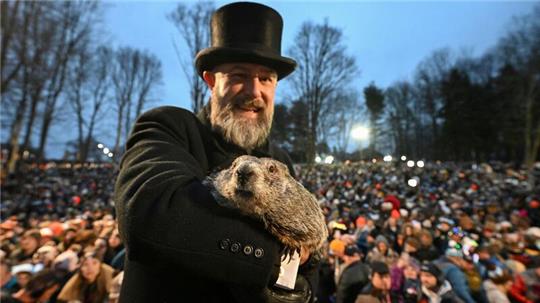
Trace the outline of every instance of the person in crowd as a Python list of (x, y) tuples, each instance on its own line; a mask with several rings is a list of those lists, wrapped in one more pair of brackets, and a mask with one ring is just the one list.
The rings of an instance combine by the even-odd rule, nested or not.
[(16, 278), (17, 283), (19, 288), (24, 288), (28, 283), (34, 274), (36, 270), (33, 264), (31, 263), (21, 263), (23, 264), (18, 264), (13, 266), (12, 269), (12, 273)]
[(391, 248), (390, 249), (389, 243), (386, 237), (382, 235), (378, 235), (375, 240), (375, 245), (372, 249), (367, 255), (366, 260), (368, 262), (378, 261), (383, 262), (390, 266), (396, 262), (398, 258), (398, 254)]
[(369, 276), (370, 268), (361, 261), (361, 252), (357, 246), (353, 244), (346, 247), (342, 258), (344, 267), (341, 274), (337, 285), (336, 294), (336, 303), (354, 303), (357, 297), (365, 286), (369, 283)]
[(61, 302), (69, 302), (76, 301), (92, 303), (98, 303), (102, 302), (108, 297), (114, 270), (108, 265), (103, 263), (98, 257), (94, 247), (87, 247), (86, 251), (81, 259), (81, 264), (78, 272), (70, 278), (68, 282), (64, 286), (58, 296), (58, 300)]
[(124, 246), (123, 244), (117, 228), (115, 228), (109, 236), (107, 240), (107, 248), (104, 254), (104, 258), (103, 259), (106, 264), (112, 265), (112, 262), (115, 257), (124, 250)]
[(386, 263), (379, 261), (373, 261), (370, 265), (370, 269), (369, 284), (365, 286), (360, 295), (356, 299), (355, 303), (395, 303), (401, 301), (400, 294), (391, 292), (391, 277), (388, 265)]
[(488, 272), (488, 279), (485, 281), (483, 283), (486, 293), (487, 298), (489, 303), (511, 303), (507, 295), (508, 292), (512, 286), (513, 279), (511, 274), (505, 270), (500, 267), (493, 266)]
[(21, 263), (25, 261), (31, 262), (34, 254), (40, 246), (41, 236), (39, 230), (35, 229), (25, 231), (20, 240), (20, 248), (12, 253), (10, 258), (16, 263)]
[(10, 261), (5, 259), (5, 257), (0, 259), (0, 283), (1, 287), (0, 292), (0, 301), (3, 302), (10, 299), (12, 294), (17, 292), (21, 288), (17, 282), (17, 278), (13, 275), (11, 271), (12, 267)]
[(205, 302), (265, 301), (268, 296), (286, 296), (297, 301), (309, 301), (314, 293), (315, 258), (301, 253), (301, 264), (294, 290), (283, 291), (275, 287), (281, 260), (281, 245), (260, 223), (218, 205), (207, 186), (203, 185), (204, 179), (213, 172), (227, 167), (239, 156), (248, 154), (257, 157), (270, 157), (287, 164), (290, 173), (294, 174), (292, 162), (286, 153), (271, 143), (268, 137), (272, 121), (277, 83), (295, 69), (296, 61), (281, 55), (281, 39), (283, 20), (279, 13), (270, 7), (258, 3), (238, 2), (225, 5), (216, 10), (211, 18), (212, 46), (199, 51), (195, 59), (196, 70), (211, 91), (210, 101), (197, 116), (186, 110), (173, 107), (162, 107), (151, 110), (138, 118), (127, 142), (115, 188), (115, 199), (120, 231), (127, 252), (124, 279), (119, 301), (133, 302), (154, 301), (176, 301), (180, 291), (183, 300)]
[[(513, 299), (514, 302), (523, 302), (527, 303), (540, 301), (540, 257), (535, 257), (531, 263), (530, 268), (525, 271), (521, 273), (516, 275), (514, 284), (515, 288), (513, 287), (509, 290), (508, 296)], [(516, 285), (519, 280), (520, 284)]]
[(402, 294), (403, 298), (403, 302), (410, 303), (417, 302), (420, 295), (420, 282), (419, 275), (420, 265), (417, 260), (406, 253), (403, 253), (395, 265), (391, 267), (391, 273), (392, 285), (391, 289), (393, 292)]
[(435, 263), (422, 263), (420, 270), (421, 290), (422, 293), (419, 302), (422, 303), (461, 303), (463, 302), (457, 294), (453, 291), (452, 286), (449, 282), (445, 280), (441, 271)]
[(433, 261), (439, 257), (440, 255), (438, 251), (433, 244), (433, 237), (430, 231), (423, 228), (419, 233), (419, 238), (421, 245), (415, 255), (417, 259), (421, 262), (429, 261)]
[(461, 268), (464, 266), (463, 253), (461, 250), (452, 247), (447, 249), (445, 255), (436, 260), (435, 263), (442, 271), (445, 279), (449, 281), (456, 294), (466, 303), (475, 303), (470, 290), (465, 273)]
[(52, 269), (45, 269), (40, 271), (33, 276), (25, 286), (12, 295), (12, 299), (17, 300), (13, 302), (31, 303), (52, 302), (56, 302), (56, 296), (59, 289), (60, 289), (63, 282), (63, 273)]

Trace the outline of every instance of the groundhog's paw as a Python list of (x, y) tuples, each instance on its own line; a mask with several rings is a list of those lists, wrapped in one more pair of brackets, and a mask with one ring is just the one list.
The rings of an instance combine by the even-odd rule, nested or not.
[(289, 246), (284, 246), (281, 252), (282, 260), (283, 261), (288, 260), (288, 262), (290, 262), (295, 252), (299, 254), (300, 254), (300, 248), (297, 248)]

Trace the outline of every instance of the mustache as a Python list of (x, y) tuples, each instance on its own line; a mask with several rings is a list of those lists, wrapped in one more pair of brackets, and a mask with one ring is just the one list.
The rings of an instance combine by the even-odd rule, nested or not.
[(260, 99), (254, 98), (256, 99), (244, 97), (238, 97), (240, 98), (236, 98), (230, 103), (231, 107), (252, 107), (258, 109), (256, 110), (265, 109), (266, 105), (264, 101)]

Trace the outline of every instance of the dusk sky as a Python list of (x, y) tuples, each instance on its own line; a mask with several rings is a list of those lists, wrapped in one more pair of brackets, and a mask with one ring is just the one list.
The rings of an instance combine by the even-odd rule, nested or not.
[[(398, 1), (387, 2), (347, 1), (260, 1), (278, 10), (283, 17), (284, 21), (283, 43), (282, 52), (286, 55), (302, 23), (309, 20), (315, 23), (323, 23), (326, 17), (330, 25), (342, 29), (349, 54), (356, 58), (360, 73), (353, 84), (360, 91), (373, 80), (377, 85), (385, 87), (396, 81), (410, 78), (417, 64), (434, 50), (447, 47), (458, 53), (464, 49), (474, 55), (479, 55), (494, 45), (503, 34), (514, 16), (530, 12), (535, 2), (517, 2), (453, 1), (449, 2), (431, 1), (410, 2)], [(163, 64), (164, 82), (157, 105), (173, 105), (190, 108), (189, 91), (172, 43), (173, 39), (178, 38), (176, 28), (164, 17), (176, 8), (177, 2), (150, 1), (138, 2), (124, 1), (126, 2), (110, 2), (107, 11), (104, 26), (109, 33), (113, 45), (126, 45), (148, 50), (157, 55)], [(277, 91), (286, 90), (287, 81), (283, 81)], [(220, 1), (215, 3), (217, 7), (232, 1)]]
[[(411, 79), (417, 64), (435, 50), (447, 47), (457, 54), (464, 51), (473, 56), (479, 56), (496, 44), (498, 39), (504, 35), (513, 17), (529, 13), (538, 2), (528, 1), (524, 2), (448, 1), (420, 1), (416, 2), (394, 1), (390, 2), (344, 1), (259, 1), (276, 9), (284, 18), (284, 27), (282, 52), (285, 56), (303, 22), (308, 20), (320, 25), (327, 18), (329, 25), (342, 29), (348, 54), (355, 56), (360, 72), (352, 84), (359, 92), (372, 81), (384, 89), (395, 81)], [(108, 44), (114, 46), (129, 46), (150, 51), (161, 60), (163, 69), (163, 84), (156, 95), (157, 99), (151, 106), (168, 105), (190, 108), (189, 89), (173, 45), (173, 39), (180, 41), (176, 29), (166, 16), (176, 8), (178, 2), (164, 1), (106, 1), (103, 29), (107, 35)], [(286, 79), (279, 84), (276, 102), (283, 101), (282, 93), (287, 90), (288, 83)], [(113, 141), (113, 132), (102, 131), (98, 140)], [(48, 147), (48, 154), (53, 157), (61, 156), (62, 151)], [(50, 143), (61, 141), (57, 134), (52, 136)], [(216, 8), (233, 1), (217, 1)]]

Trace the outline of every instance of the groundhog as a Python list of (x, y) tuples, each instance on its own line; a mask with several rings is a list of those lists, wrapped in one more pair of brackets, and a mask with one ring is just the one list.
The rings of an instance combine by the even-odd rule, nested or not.
[(278, 161), (268, 158), (258, 158), (251, 156), (241, 156), (236, 159), (229, 168), (208, 177), (205, 183), (212, 188), (212, 193), (220, 205), (237, 209), (245, 215), (261, 220), (269, 232), (276, 237), (284, 246), (283, 254), (289, 256), (303, 248), (310, 253), (319, 252), (327, 237), (327, 230), (323, 213), (314, 196), (290, 175), (287, 166)]

